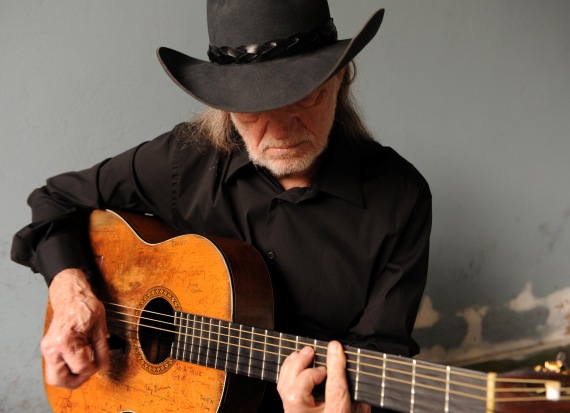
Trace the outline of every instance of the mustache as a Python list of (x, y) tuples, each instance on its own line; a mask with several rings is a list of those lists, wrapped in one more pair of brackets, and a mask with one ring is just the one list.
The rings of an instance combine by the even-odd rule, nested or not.
[(300, 133), (291, 134), (289, 137), (280, 139), (271, 137), (269, 136), (265, 137), (261, 144), (259, 149), (263, 151), (267, 149), (283, 149), (292, 147), (297, 146), (304, 143), (310, 143), (313, 139), (313, 135), (308, 132), (302, 132)]

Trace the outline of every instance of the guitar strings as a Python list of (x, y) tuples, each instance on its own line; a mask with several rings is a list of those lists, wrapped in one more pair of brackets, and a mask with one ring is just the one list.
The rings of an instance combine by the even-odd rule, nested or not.
[[(182, 360), (208, 367), (212, 367), (219, 370), (226, 360), (218, 355), (214, 358), (215, 362), (211, 362), (212, 356), (204, 356), (204, 362), (199, 363), (199, 359), (193, 360), (192, 353), (189, 349), (184, 351), (190, 355)], [(497, 402), (516, 402), (545, 401), (545, 398), (541, 396), (521, 397), (507, 399), (496, 399)], [(368, 401), (378, 400), (378, 392), (373, 389), (368, 391), (366, 387), (358, 393), (368, 397)], [(475, 397), (471, 394), (457, 391), (452, 391), (448, 393), (468, 398), (486, 401), (486, 397)], [(251, 366), (245, 363), (231, 362), (230, 368), (223, 369), (229, 372), (234, 371), (233, 366), (235, 365), (236, 372), (239, 372), (239, 366), (250, 368)], [(416, 385), (416, 386), (441, 392), (440, 388), (427, 385)], [(386, 381), (399, 381), (410, 386), (411, 382), (407, 381), (399, 380), (387, 377)], [(434, 401), (426, 400), (418, 400), (415, 406), (419, 406), (423, 403), (429, 403)], [(271, 369), (265, 369), (267, 372), (276, 374), (279, 371)], [(199, 349), (209, 349), (209, 347), (194, 344)], [(132, 345), (133, 348), (142, 349), (140, 345)], [(126, 331), (135, 333), (137, 330), (123, 329)], [(228, 354), (239, 355), (239, 353), (233, 353), (228, 350)], [(528, 388), (522, 390), (529, 393)], [(559, 400), (566, 400), (566, 397), (563, 397)], [(358, 400), (366, 401), (363, 397)], [(218, 360), (220, 366), (218, 368)], [(263, 379), (264, 376), (259, 375)], [(325, 363), (318, 363), (323, 365)], [(196, 356), (199, 358), (199, 354)]]
[[(479, 375), (462, 371), (454, 371), (453, 374), (479, 380), (486, 382), (487, 378), (485, 374), (481, 373)], [(151, 319), (147, 317), (141, 317), (136, 315), (114, 311), (115, 313), (143, 320), (147, 320), (161, 323), (169, 326), (176, 327), (176, 323), (171, 323), (160, 320)], [(367, 358), (373, 361), (384, 361), (387, 356), (380, 356), (361, 354), (351, 351), (346, 351), (347, 355), (357, 356)], [(415, 367), (442, 373), (447, 373), (446, 369), (441, 367), (418, 364), (416, 362)], [(414, 364), (404, 360), (387, 359), (386, 361), (394, 364), (398, 364), (406, 366), (414, 366)], [(316, 345), (311, 341), (301, 342), (301, 344), (312, 346), (315, 350), (320, 349), (326, 351), (326, 346), (320, 345)], [(269, 335), (243, 330), (240, 331), (262, 338), (271, 337)], [(295, 340), (284, 337), (280, 340), (293, 344), (298, 344), (298, 339), (310, 340), (308, 339), (299, 337)], [(203, 326), (218, 327), (211, 322), (198, 321), (193, 320), (195, 324), (197, 322)], [(171, 318), (176, 317), (170, 315), (144, 310), (142, 310), (146, 313), (159, 315)], [(274, 347), (278, 347), (278, 345), (252, 339), (247, 340), (259, 344), (268, 344)], [(298, 347), (290, 347), (279, 345), (282, 349), (293, 351), (299, 351)], [(378, 365), (360, 362), (361, 365), (367, 366), (378, 369)], [(236, 327), (227, 326), (228, 331), (240, 332)], [(142, 311), (135, 308), (109, 303), (110, 304), (132, 309), (136, 311)], [(182, 334), (191, 337), (201, 337), (197, 335)], [(209, 331), (203, 328), (199, 328), (200, 332)], [(545, 382), (537, 379), (537, 383), (543, 383)], [(172, 330), (162, 329), (162, 331), (169, 332)], [(486, 389), (486, 387), (479, 387), (479, 389)], [(403, 374), (412, 374), (402, 371)], [(524, 382), (533, 382), (531, 379)], [(317, 355), (325, 356), (320, 354), (317, 350)], [(229, 321), (221, 320), (229, 324)], [(228, 334), (228, 337), (232, 337), (231, 334)], [(446, 381), (444, 378), (439, 381)], [(187, 319), (184, 321), (191, 321)], [(238, 338), (237, 335), (233, 337)]]
[[(239, 346), (236, 344), (224, 342), (194, 335), (186, 334), (186, 336), (205, 339), (211, 343), (223, 343), (227, 347), (227, 351), (221, 350), (222, 355), (219, 354), (220, 348), (212, 349), (212, 352), (216, 352), (216, 356), (212, 356), (207, 354), (200, 358), (200, 350), (210, 350), (210, 347), (196, 343), (192, 344), (193, 349), (178, 349), (183, 353), (182, 360), (210, 367), (221, 369), (231, 372), (239, 373), (240, 366), (246, 370), (252, 367), (250, 363), (239, 362), (240, 357)], [(265, 360), (268, 365), (277, 367), (276, 369), (272, 368), (262, 368), (266, 373), (265, 378), (268, 379), (272, 374), (274, 377), (274, 381), (277, 381), (280, 365), (286, 356), (277, 352), (265, 351), (254, 348), (248, 348), (252, 354), (255, 351), (280, 356), (279, 363), (272, 363), (268, 360)], [(485, 400), (485, 397), (452, 390), (447, 393), (479, 400)], [(368, 395), (370, 400), (377, 399), (378, 394), (374, 391), (365, 389), (360, 391), (361, 395)], [(384, 378), (387, 382), (395, 382), (410, 385), (410, 381), (388, 376)], [(415, 384), (419, 388), (423, 388), (441, 391), (441, 389), (427, 385), (419, 384)], [(223, 354), (236, 356), (233, 361), (228, 361), (228, 359), (223, 357)], [(369, 373), (362, 373), (372, 377), (381, 378), (382, 376)], [(261, 362), (264, 360), (250, 356), (249, 358)], [(315, 365), (327, 365), (323, 362), (317, 361)], [(129, 332), (136, 333), (136, 330), (128, 329), (123, 330)], [(132, 323), (124, 320), (114, 319), (124, 323)], [(141, 344), (134, 346), (142, 351)], [(347, 368), (348, 371), (356, 372), (355, 369)], [(183, 339), (177, 343), (187, 343)], [(260, 366), (254, 366), (253, 369), (257, 370)], [(324, 354), (317, 354), (315, 356), (324, 356)], [(286, 347), (290, 350), (294, 350), (292, 347)], [(387, 368), (387, 370), (399, 371)], [(246, 340), (243, 336), (241, 340)], [(237, 351), (231, 352), (232, 349)], [(196, 354), (196, 358), (192, 357)]]
[[(284, 349), (291, 352), (300, 349), (287, 346), (256, 341), (243, 336), (240, 340), (253, 343), (251, 346), (240, 346), (234, 343), (220, 341), (195, 334), (180, 333), (180, 336), (185, 337), (197, 338), (199, 341), (203, 339), (215, 343), (224, 343), (229, 349), (233, 348), (237, 348), (238, 352), (232, 354), (239, 356), (239, 347), (251, 349), (252, 352), (270, 354), (279, 358), (277, 366), (279, 366), (285, 358), (287, 354), (282, 354), (281, 350)], [(263, 350), (253, 347), (254, 342), (261, 344), (266, 344), (272, 347), (278, 348), (280, 352)], [(385, 367), (384, 371), (410, 375), (409, 373), (395, 368)], [(410, 381), (393, 377), (386, 376), (385, 379), (399, 382), (410, 385)], [(316, 355), (316, 365), (325, 365), (325, 363), (318, 361), (318, 357), (325, 357), (325, 353), (319, 353), (317, 348)], [(375, 378), (381, 378), (381, 375), (368, 372), (361, 371), (361, 375), (369, 376)], [(214, 333), (214, 335), (232, 337), (238, 341), (241, 337), (223, 334)], [(201, 346), (194, 343), (189, 344), (198, 348), (210, 348), (206, 346)], [(137, 325), (137, 323), (116, 319), (116, 321)], [(247, 331), (241, 331), (247, 335), (251, 334), (260, 336), (262, 334), (251, 333)], [(170, 330), (156, 328), (153, 329), (162, 331), (173, 332)], [(357, 372), (356, 369), (348, 367), (347, 371)], [(315, 347), (314, 343), (301, 343), (297, 344), (310, 345)], [(478, 389), (482, 391), (486, 390), (486, 387), (478, 386)], [(347, 362), (348, 365), (355, 363), (349, 359)], [(255, 359), (255, 356), (250, 358), (261, 362), (263, 359)], [(282, 341), (295, 342), (292, 340), (282, 339)], [(327, 349), (323, 346), (316, 346), (321, 349)], [(463, 385), (467, 384), (457, 382), (454, 384)], [(199, 324), (208, 324), (201, 321), (198, 321)], [(185, 350), (185, 352), (192, 353), (192, 350)], [(373, 368), (377, 368), (377, 366), (368, 364)], [(183, 340), (178, 343), (188, 343)], [(198, 329), (203, 332), (208, 330)], [(227, 330), (233, 330), (229, 326)], [(143, 327), (151, 327), (149, 326), (143, 325)], [(193, 330), (198, 330), (194, 326)], [(275, 373), (279, 371), (269, 371)], [(416, 377), (421, 377), (419, 373)], [(430, 378), (428, 375), (423, 377)], [(361, 366), (366, 363), (360, 363)], [(233, 353), (229, 350), (229, 354)], [(456, 392), (459, 394), (462, 392)]]
[[(440, 372), (444, 372), (447, 370), (434, 366), (424, 366), (420, 364), (399, 360), (388, 360), (385, 361), (397, 364), (419, 367), (425, 369)], [(515, 382), (531, 384), (544, 384), (546, 380), (520, 379), (499, 379), (495, 381), (502, 382), (515, 383)], [(275, 347), (280, 347), (286, 350), (295, 351), (300, 350), (296, 347), (290, 347), (268, 343), (246, 338), (242, 338), (228, 334), (228, 337), (232, 337), (237, 339), (241, 339), (255, 343), (269, 345)], [(486, 382), (487, 379), (485, 374), (478, 375), (470, 373), (454, 371), (453, 374), (476, 379)], [(357, 355), (360, 357), (365, 357), (377, 361), (384, 361), (387, 356), (382, 357), (378, 356), (372, 356), (364, 354), (359, 354), (350, 351), (346, 351), (346, 355)], [(234, 327), (229, 326), (225, 327), (230, 331), (237, 331), (241, 333), (251, 334), (252, 336), (269, 337), (265, 334), (250, 332), (244, 329), (240, 330)], [(120, 314), (132, 317), (136, 317), (140, 319), (163, 323), (175, 327), (176, 324), (125, 313), (116, 312)], [(317, 356), (325, 356), (322, 354), (318, 353), (317, 349), (322, 349), (326, 350), (326, 346), (316, 345), (311, 342), (301, 342), (301, 344), (311, 346), (316, 350)], [(299, 344), (299, 336), (296, 340), (284, 338), (280, 340), (291, 343)], [(192, 322), (208, 326), (214, 326), (212, 322), (196, 321), (196, 319)], [(144, 310), (146, 312), (168, 317), (174, 318), (175, 316)], [(202, 336), (189, 334), (182, 334), (182, 335), (194, 338), (196, 337), (201, 339), (206, 337)], [(378, 368), (377, 365), (368, 364), (363, 362), (359, 362), (360, 365), (368, 366), (374, 368)], [(401, 371), (393, 369), (387, 369), (389, 370), (409, 375), (413, 374), (405, 371)], [(199, 330), (200, 332), (209, 331), (202, 328), (198, 329), (194, 327), (193, 330)], [(175, 333), (174, 331), (163, 329), (158, 329), (163, 331)], [(486, 387), (474, 386), (479, 389), (486, 389)], [(444, 379), (437, 379), (441, 382), (448, 382)], [(250, 346), (253, 350), (262, 351), (254, 348)], [(356, 363), (349, 359), (346, 361)], [(229, 324), (229, 321), (221, 320)], [(156, 327), (146, 326), (156, 329)], [(186, 321), (190, 321), (188, 318)], [(428, 378), (432, 378), (430, 375)]]
[[(115, 313), (144, 320), (148, 320), (165, 324), (172, 326), (176, 326), (176, 324), (167, 322), (160, 320), (151, 319), (146, 317), (142, 317), (126, 313), (117, 312)], [(234, 327), (227, 326), (228, 331), (238, 331), (241, 333), (251, 334), (253, 336), (267, 337), (268, 336), (260, 333), (250, 332), (246, 330), (240, 330)], [(455, 374), (486, 381), (486, 375), (484, 379), (481, 376), (462, 372), (453, 372)], [(417, 362), (414, 366), (430, 370), (442, 372), (447, 371), (439, 367), (417, 365)], [(316, 349), (326, 349), (326, 346), (319, 345), (309, 342), (301, 342), (301, 344), (308, 345)], [(411, 366), (414, 364), (405, 361), (393, 360), (386, 360), (389, 362)], [(192, 322), (202, 324), (200, 325), (214, 326), (212, 322), (197, 321), (195, 318)], [(364, 354), (359, 354), (360, 358), (363, 356), (369, 358), (377, 360), (385, 360), (378, 356), (371, 356)], [(246, 338), (244, 339), (253, 343), (263, 344), (267, 345), (268, 343)], [(282, 338), (281, 341), (284, 341), (298, 344), (298, 336), (297, 340)], [(168, 317), (174, 317), (176, 316), (167, 315), (150, 311), (144, 310), (145, 312), (157, 314)], [(287, 347), (280, 345), (281, 348), (293, 351), (298, 350), (298, 348)], [(190, 337), (206, 338), (204, 336), (185, 334), (181, 334)], [(369, 366), (373, 368), (377, 368), (377, 365), (370, 365), (360, 361), (361, 365)], [(192, 330), (198, 330), (203, 333), (204, 331), (211, 332), (202, 328), (198, 329), (193, 326)], [(173, 332), (174, 331), (152, 327), (158, 330), (175, 333)], [(348, 351), (345, 353), (349, 354), (356, 355), (357, 353)], [(537, 383), (543, 383), (545, 382), (537, 379)], [(277, 345), (269, 343), (270, 346), (277, 347)], [(524, 382), (532, 382), (532, 380), (524, 380)], [(260, 349), (256, 349), (251, 346), (254, 350), (261, 351)], [(240, 339), (238, 336), (232, 336), (235, 338)], [(410, 374), (412, 373), (403, 372), (403, 374)], [(230, 333), (227, 337), (232, 337)], [(445, 381), (444, 379), (440, 379), (440, 381)], [(483, 389), (483, 387), (478, 387), (479, 389)], [(317, 351), (317, 355), (321, 355)], [(350, 364), (352, 360), (348, 360)], [(185, 320), (189, 322), (189, 319)], [(508, 380), (512, 382), (512, 379)], [(229, 323), (231, 322), (223, 321)]]
[[(441, 389), (437, 387), (415, 382), (419, 378), (424, 378), (439, 382), (447, 383), (450, 381), (445, 379), (427, 375), (409, 372), (395, 368), (380, 368), (376, 365), (362, 362), (355, 362), (347, 358), (347, 365), (353, 364), (357, 364), (358, 371), (349, 367), (347, 371), (357, 372), (362, 375), (367, 375), (376, 378), (382, 378), (407, 384), (414, 385), (444, 392), (455, 393), (468, 397), (472, 397), (485, 400), (486, 396), (481, 396), (473, 395), (458, 391)], [(253, 336), (266, 338), (266, 334), (256, 333), (254, 331), (240, 330), (228, 325), (226, 328), (230, 331), (239, 331), (247, 336), (251, 335), (251, 338), (245, 337), (234, 336), (227, 334), (228, 337), (252, 343), (249, 347), (253, 353), (253, 351), (276, 355), (284, 359), (286, 355), (281, 354), (281, 349), (288, 351), (295, 351), (300, 350), (296, 347), (285, 346), (254, 340)], [(446, 370), (435, 366), (426, 366), (416, 363), (413, 364), (405, 361), (386, 359), (386, 354), (384, 357), (367, 355), (360, 353), (359, 357), (377, 361), (379, 360), (391, 363), (409, 366), (415, 365), (415, 369), (420, 368), (437, 372), (446, 372)], [(510, 379), (499, 378), (495, 381), (505, 383), (518, 383), (542, 385), (546, 384), (546, 380)], [(137, 319), (148, 320), (170, 326), (176, 327), (176, 323), (170, 323), (162, 320), (158, 320), (117, 311), (109, 310), (112, 312), (129, 317), (133, 317)], [(451, 384), (465, 387), (481, 391), (484, 395), (487, 390), (486, 386), (479, 386), (464, 382), (453, 380)], [(147, 310), (141, 310), (134, 308), (113, 303), (105, 303), (107, 304), (130, 309), (137, 311), (144, 311), (144, 313), (159, 315), (166, 318), (175, 318), (173, 315), (159, 313)], [(131, 322), (118, 318), (113, 320), (116, 321), (137, 325), (158, 331), (163, 331), (174, 334), (175, 332), (171, 330), (158, 328), (157, 326), (141, 325), (135, 322)], [(525, 388), (498, 388), (495, 392), (524, 392), (528, 393), (539, 389)], [(394, 372), (404, 375), (415, 377), (414, 383), (404, 379), (390, 377), (386, 377), (386, 371)], [(453, 374), (486, 382), (487, 378), (468, 373), (454, 371)], [(324, 357), (325, 353), (319, 353), (319, 349), (326, 349), (326, 347), (309, 342), (301, 342), (300, 344), (308, 345), (314, 348), (316, 353), (315, 357)], [(279, 353), (258, 349), (252, 346), (255, 343), (267, 345), (279, 348)], [(220, 341), (194, 334), (189, 334), (179, 333), (180, 336), (203, 339), (216, 343), (220, 343)], [(375, 369), (384, 370), (382, 375), (359, 370), (361, 366), (365, 366)], [(192, 321), (201, 325), (200, 332), (209, 332), (202, 327), (204, 326), (215, 326), (210, 322), (185, 319), (188, 321)], [(282, 341), (299, 344), (298, 337), (297, 341), (290, 339), (282, 338)], [(525, 398), (525, 400), (544, 400), (545, 398), (541, 396), (537, 397)], [(227, 346), (238, 347), (238, 352), (240, 345), (227, 342)], [(512, 400), (498, 398), (497, 402), (507, 402)], [(356, 355), (358, 353), (347, 351), (347, 356), (352, 355)], [(315, 360), (317, 365), (324, 365), (325, 363)], [(226, 336), (225, 334), (215, 333), (213, 335), (222, 336)], [(516, 397), (514, 401), (521, 401), (521, 397)], [(196, 326), (191, 330), (196, 331)], [(567, 391), (564, 387), (561, 391)], [(190, 328), (186, 325), (186, 329)], [(239, 353), (237, 355), (239, 359)]]
[[(154, 321), (169, 326), (176, 327), (176, 324), (160, 320), (151, 319), (147, 317), (143, 317), (114, 310), (113, 310), (116, 314), (125, 315), (129, 317), (134, 317), (138, 319)], [(175, 318), (175, 316), (146, 310), (142, 310), (135, 308), (113, 303), (106, 303), (138, 311), (143, 311), (146, 313), (158, 315), (170, 318)], [(416, 367), (420, 367), (424, 369), (431, 370), (438, 372), (445, 373), (447, 370), (440, 367), (416, 365)], [(486, 381), (486, 375), (484, 379), (478, 375), (462, 372), (453, 372), (456, 374), (467, 377)], [(318, 345), (308, 341), (300, 343), (306, 345), (313, 347), (315, 350), (320, 349), (326, 351), (326, 346)], [(373, 356), (364, 354), (360, 354), (359, 356), (368, 358), (374, 361), (382, 361), (387, 357)], [(407, 366), (413, 366), (411, 362), (396, 360), (387, 360), (387, 361), (395, 364), (399, 364)], [(298, 340), (289, 339), (284, 337), (280, 340), (293, 344), (298, 343)], [(251, 332), (252, 336), (257, 336), (262, 338), (271, 337), (267, 335), (259, 333)], [(295, 347), (288, 347), (280, 345), (281, 348), (292, 351), (298, 351), (299, 349)], [(241, 331), (234, 327), (227, 326), (227, 330), (237, 332)], [(345, 351), (347, 355), (357, 356), (358, 354), (352, 351)], [(378, 368), (376, 365), (368, 364), (361, 362), (360, 364), (374, 368)], [(214, 323), (199, 321), (203, 325), (214, 326)], [(249, 341), (260, 344), (264, 344), (266, 342), (250, 339)], [(170, 332), (172, 331), (165, 328), (161, 331)], [(269, 345), (277, 347), (274, 343)], [(317, 351), (317, 355), (325, 356), (323, 354), (319, 354)], [(208, 330), (200, 329), (201, 332)], [(229, 321), (222, 320), (225, 322), (230, 323)], [(247, 335), (251, 333), (246, 331)], [(190, 321), (187, 318), (186, 321)], [(442, 381), (446, 381), (443, 378)]]
[[(202, 365), (219, 369), (226, 361), (226, 366), (225, 370), (229, 372), (234, 371), (233, 365), (239, 374), (239, 366), (251, 368), (251, 364), (242, 363), (235, 361), (230, 362), (230, 367), (227, 367), (227, 359), (221, 358), (217, 355), (214, 362), (210, 361), (213, 357), (208, 355), (204, 356), (205, 361), (200, 363), (200, 357), (199, 353), (195, 353), (191, 350), (183, 350), (183, 353), (190, 354), (182, 360)], [(541, 401), (548, 400), (543, 396), (522, 396), (518, 396), (509, 398), (495, 398), (495, 402), (499, 403)], [(445, 392), (440, 388), (420, 383), (413, 383), (409, 381), (388, 376), (384, 378), (387, 381), (397, 382), (409, 385), (413, 384), (417, 387), (441, 392)], [(487, 400), (485, 396), (479, 396), (459, 391), (448, 390), (447, 393), (483, 401)], [(518, 392), (532, 393), (539, 389), (526, 388), (517, 389), (513, 388), (503, 389), (496, 389), (496, 392), (504, 391), (513, 392)], [(377, 400), (378, 393), (364, 389), (359, 393), (370, 396), (369, 400)], [(210, 350), (209, 346), (203, 346), (199, 344), (192, 344), (198, 349), (205, 349)], [(240, 352), (236, 352), (227, 351), (226, 353), (236, 356), (239, 361)], [(193, 337), (203, 338), (210, 342), (220, 342), (215, 340), (195, 335)], [(278, 374), (278, 370), (268, 369), (264, 370), (270, 373)], [(237, 345), (229, 343), (227, 348), (237, 348)], [(570, 397), (562, 396), (559, 400), (570, 400)], [(135, 333), (137, 330), (123, 329), (126, 331)], [(192, 360), (192, 354), (196, 354), (196, 360)], [(562, 388), (561, 391), (565, 392), (569, 390), (568, 388)], [(382, 378), (378, 375), (368, 374), (377, 378)], [(216, 367), (219, 360), (221, 360), (220, 367)], [(356, 370), (348, 368), (347, 370), (355, 372)], [(259, 349), (251, 348), (250, 351), (256, 350), (260, 351)], [(134, 347), (142, 350), (140, 345)], [(325, 363), (319, 362), (320, 365), (325, 365)], [(126, 322), (123, 320), (115, 320), (117, 321)], [(544, 383), (544, 381), (538, 381), (536, 382)], [(261, 361), (259, 358), (255, 360)], [(255, 369), (260, 367), (253, 367)]]

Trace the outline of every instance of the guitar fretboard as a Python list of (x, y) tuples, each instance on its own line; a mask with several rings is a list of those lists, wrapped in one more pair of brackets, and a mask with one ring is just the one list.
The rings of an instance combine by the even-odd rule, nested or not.
[[(427, 413), (439, 412), (470, 413), (486, 411), (487, 389), (487, 374), (450, 367), (353, 347), (344, 346), (347, 359), (347, 376), (353, 400), (404, 412)], [(171, 358), (271, 382), (277, 382), (281, 365), (288, 355), (307, 346), (315, 348), (314, 366), (325, 365), (327, 342), (246, 326), (231, 322), (175, 311), (176, 336), (171, 349)]]

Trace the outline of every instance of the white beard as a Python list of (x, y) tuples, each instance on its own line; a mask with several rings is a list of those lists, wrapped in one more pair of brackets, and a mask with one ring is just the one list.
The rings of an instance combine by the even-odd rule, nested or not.
[[(266, 168), (275, 178), (281, 178), (293, 175), (301, 174), (309, 170), (326, 148), (327, 144), (317, 147), (314, 146), (314, 141), (312, 136), (309, 132), (305, 132), (290, 139), (284, 140), (273, 140), (266, 142), (256, 150), (249, 147), (246, 141), (246, 148), (250, 159), (254, 164)], [(286, 147), (300, 144), (299, 147), (292, 148), (281, 154), (266, 155), (266, 151), (272, 148)]]

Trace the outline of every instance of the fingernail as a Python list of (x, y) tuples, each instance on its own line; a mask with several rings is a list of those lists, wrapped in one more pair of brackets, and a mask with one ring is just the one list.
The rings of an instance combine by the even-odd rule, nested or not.
[(333, 353), (335, 354), (339, 352), (341, 347), (340, 348), (340, 344), (337, 342), (334, 341), (329, 343), (329, 350)]
[(304, 355), (308, 356), (313, 354), (313, 349), (310, 347), (305, 347), (299, 352), (302, 353)]

